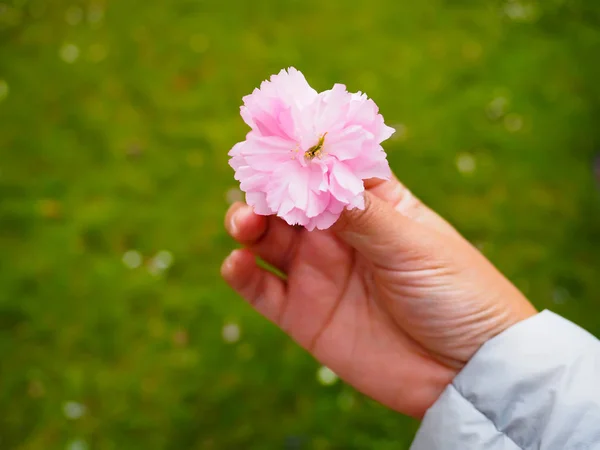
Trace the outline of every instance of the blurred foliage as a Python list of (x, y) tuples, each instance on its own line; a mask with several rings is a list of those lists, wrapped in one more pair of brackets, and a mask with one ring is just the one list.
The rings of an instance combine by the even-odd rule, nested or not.
[(0, 449), (66, 449), (407, 449), (418, 424), (371, 402), (340, 382), (327, 386), (317, 380), (319, 365), (235, 296), (218, 277), (219, 264), (234, 245), (221, 228), (228, 202), (238, 195), (226, 151), (247, 132), (237, 112), (242, 97), (272, 73), (293, 64), (321, 91), (340, 81), (375, 98), (388, 122), (399, 130), (386, 146), (394, 170), (420, 197), (451, 220), (541, 308), (550, 308), (600, 335), (600, 200), (592, 166), (600, 141), (600, 4), (586, 0), (500, 1), (294, 0), (117, 0), (2, 0), (0, 7), (0, 393)]

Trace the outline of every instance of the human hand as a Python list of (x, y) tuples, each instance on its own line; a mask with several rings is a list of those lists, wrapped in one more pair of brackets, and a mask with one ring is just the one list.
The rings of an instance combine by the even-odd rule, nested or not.
[[(246, 248), (232, 252), (222, 265), (222, 274), (227, 283), (261, 313), (280, 327), (317, 359), (358, 390), (397, 411), (420, 418), (482, 344), (514, 324), (535, 314), (535, 309), (512, 284), (491, 265), (489, 261), (444, 220), (420, 202), (395, 179), (388, 181), (375, 180), (366, 182), (366, 209), (346, 211), (331, 230), (312, 232), (289, 226), (281, 218), (255, 215), (249, 206), (239, 203), (234, 204), (227, 213), (225, 225), (230, 235)], [(284, 280), (256, 265), (256, 255), (288, 275)]]

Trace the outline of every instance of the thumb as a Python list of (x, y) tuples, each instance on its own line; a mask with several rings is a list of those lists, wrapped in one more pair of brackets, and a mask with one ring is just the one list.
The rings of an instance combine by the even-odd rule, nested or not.
[(365, 208), (361, 210), (357, 209), (345, 210), (332, 228), (339, 238), (355, 249), (374, 264), (389, 265), (390, 259), (402, 252), (404, 258), (421, 257), (435, 248), (435, 243), (439, 242), (438, 233), (434, 230), (399, 212), (394, 206), (368, 191), (365, 191)]

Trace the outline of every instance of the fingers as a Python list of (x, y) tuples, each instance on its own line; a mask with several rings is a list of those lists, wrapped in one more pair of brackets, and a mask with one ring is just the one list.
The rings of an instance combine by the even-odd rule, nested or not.
[(242, 297), (251, 304), (261, 314), (273, 322), (278, 323), (286, 298), (286, 289), (285, 282), (275, 275), (257, 265), (253, 254), (247, 249), (239, 249), (234, 251), (226, 258), (221, 269), (221, 273), (226, 282)]
[(294, 255), (299, 231), (287, 224), (282, 220), (276, 217), (267, 217), (255, 214), (250, 206), (239, 202), (231, 206), (225, 217), (225, 226), (230, 235), (241, 244), (247, 247), (250, 251), (278, 269), (285, 273)]
[(365, 180), (365, 188), (377, 197), (390, 204), (401, 214), (445, 234), (459, 236), (459, 234), (449, 223), (436, 213), (425, 205), (416, 197), (393, 175), (392, 180), (373, 179)]

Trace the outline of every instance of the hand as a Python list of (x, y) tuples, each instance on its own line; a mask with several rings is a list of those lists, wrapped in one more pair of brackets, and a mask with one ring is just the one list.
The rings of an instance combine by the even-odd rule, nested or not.
[[(290, 226), (278, 218), (255, 215), (249, 206), (239, 203), (232, 206), (226, 216), (226, 227), (231, 236), (247, 248), (233, 251), (223, 264), (222, 275), (233, 288), (262, 314), (280, 327), (318, 360), (363, 393), (400, 412), (420, 418), (482, 344), (512, 325), (535, 314), (535, 309), (511, 283), (445, 221), (421, 203), (395, 179), (390, 181), (368, 181), (365, 210), (346, 211), (331, 230), (310, 232)], [(256, 255), (288, 275), (286, 281), (255, 265)]]

